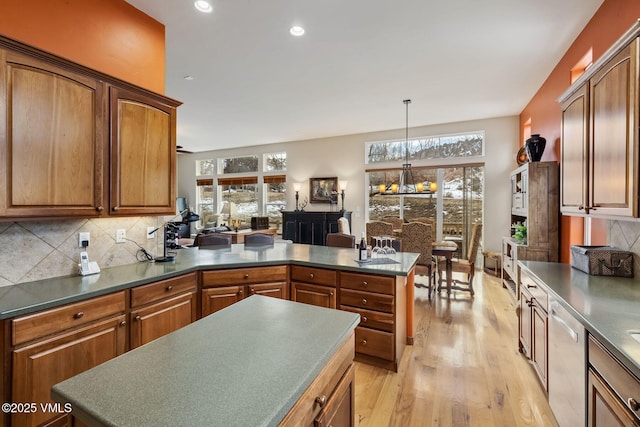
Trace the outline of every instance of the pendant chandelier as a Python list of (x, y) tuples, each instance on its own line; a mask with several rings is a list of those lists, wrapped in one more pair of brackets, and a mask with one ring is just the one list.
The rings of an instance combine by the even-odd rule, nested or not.
[(426, 188), (424, 182), (415, 182), (409, 161), (408, 118), (408, 109), (412, 99), (406, 99), (402, 101), (405, 105), (406, 114), (405, 135), (405, 159), (399, 179), (399, 183), (394, 182), (390, 183), (383, 183), (379, 184), (379, 195), (412, 195), (414, 196), (434, 194), (437, 190), (437, 182), (428, 182)]

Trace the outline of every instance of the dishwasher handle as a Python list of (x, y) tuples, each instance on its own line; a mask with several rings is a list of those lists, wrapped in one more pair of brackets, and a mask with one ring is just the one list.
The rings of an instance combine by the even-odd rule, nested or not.
[(560, 307), (558, 303), (554, 301), (550, 305), (550, 312), (553, 319), (558, 322), (559, 325), (562, 326), (575, 342), (579, 342), (579, 337), (578, 332), (574, 331), (558, 313), (558, 308)]

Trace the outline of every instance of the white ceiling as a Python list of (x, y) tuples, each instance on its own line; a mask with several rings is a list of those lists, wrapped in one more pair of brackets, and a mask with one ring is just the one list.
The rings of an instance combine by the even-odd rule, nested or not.
[[(403, 128), (405, 124), (405, 109), (402, 100), (410, 97), (409, 123), (410, 127), (519, 114), (604, 0), (213, 0), (215, 12), (206, 15), (196, 11), (191, 0), (126, 0), (166, 26), (166, 95), (184, 102), (178, 111), (178, 144), (192, 152)], [(287, 32), (294, 23), (307, 29), (303, 37), (295, 38)], [(187, 81), (184, 76), (193, 76), (195, 80)]]

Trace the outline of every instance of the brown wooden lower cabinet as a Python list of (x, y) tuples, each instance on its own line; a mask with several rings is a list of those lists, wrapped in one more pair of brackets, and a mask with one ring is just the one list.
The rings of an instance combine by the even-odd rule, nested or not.
[(331, 397), (316, 420), (315, 421), (315, 427), (343, 427), (352, 426), (354, 422), (355, 410), (355, 393), (354, 384), (355, 370), (352, 364), (334, 391)]
[(614, 426), (640, 426), (640, 380), (630, 372), (599, 342), (591, 335), (588, 343), (589, 365), (588, 374), (587, 415), (589, 427)]
[(292, 300), (298, 302), (314, 305), (327, 308), (336, 308), (336, 291), (335, 287), (307, 284), (309, 283), (292, 282), (291, 286)]
[(548, 316), (547, 310), (548, 302), (548, 295), (544, 286), (535, 280), (525, 271), (521, 271), (521, 280), (519, 306), (519, 350), (529, 359), (545, 390), (548, 391)]
[(196, 294), (193, 292), (185, 294), (132, 311), (130, 315), (131, 323), (130, 347), (133, 349), (190, 324), (196, 320)]
[[(34, 402), (38, 404), (50, 402), (50, 390), (53, 385), (80, 373), (124, 353), (126, 348), (126, 316), (122, 314), (75, 329), (51, 336), (14, 350), (12, 354), (12, 402)], [(38, 410), (34, 413), (26, 414), (12, 414), (11, 426), (36, 426), (59, 417), (60, 415)]]
[(249, 285), (222, 286), (203, 289), (201, 293), (202, 307), (202, 317), (212, 314), (241, 300), (251, 295), (256, 294), (284, 299), (287, 299), (287, 282), (278, 282), (276, 283), (269, 283)]

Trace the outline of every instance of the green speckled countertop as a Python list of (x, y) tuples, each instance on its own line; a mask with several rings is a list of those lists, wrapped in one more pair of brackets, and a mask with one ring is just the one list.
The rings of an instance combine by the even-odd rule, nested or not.
[(359, 323), (357, 314), (255, 295), (181, 329), (138, 348), (54, 386), (51, 393), (54, 400), (71, 403), (75, 415), (85, 422), (91, 421), (90, 425), (130, 427), (170, 425), (197, 426), (276, 426), (288, 412)]
[(560, 303), (570, 311), (572, 315), (584, 325), (589, 333), (593, 335), (600, 341), (631, 371), (640, 379), (640, 344), (626, 332), (632, 330), (640, 331), (640, 280), (635, 279), (589, 275), (566, 264), (529, 261), (519, 261), (520, 265), (550, 289), (551, 293), (558, 297)]
[(191, 248), (179, 250), (175, 261), (167, 263), (151, 263), (143, 262), (124, 266), (102, 269), (99, 274), (90, 276), (73, 276), (50, 279), (9, 286), (0, 288), (0, 319), (5, 319), (34, 312), (144, 284), (200, 270), (234, 268), (289, 264), (397, 276), (407, 276), (417, 262), (418, 254), (412, 253), (397, 253), (392, 257), (398, 263), (390, 264), (358, 264), (356, 249), (350, 249), (287, 243), (277, 243), (272, 246), (246, 247), (242, 244), (234, 244), (231, 249), (209, 249)]

